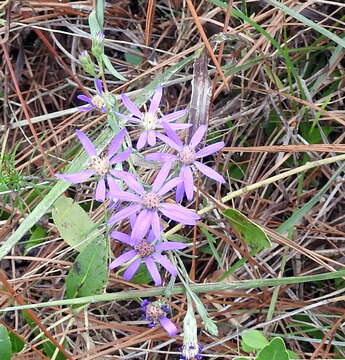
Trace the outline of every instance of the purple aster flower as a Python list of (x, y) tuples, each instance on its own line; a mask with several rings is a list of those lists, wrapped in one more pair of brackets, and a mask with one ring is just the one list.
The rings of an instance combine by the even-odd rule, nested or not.
[(93, 144), (86, 134), (79, 130), (75, 131), (84, 149), (90, 157), (87, 169), (78, 173), (70, 174), (56, 174), (55, 176), (60, 179), (73, 183), (81, 183), (88, 179), (92, 176), (96, 175), (99, 179), (97, 183), (95, 197), (97, 201), (102, 202), (105, 200), (107, 189), (112, 192), (120, 189), (111, 174), (117, 177), (117, 176), (126, 172), (119, 170), (112, 170), (111, 168), (114, 164), (123, 162), (130, 156), (132, 149), (128, 148), (123, 152), (116, 154), (121, 145), (127, 130), (123, 129), (113, 139), (108, 149), (106, 156), (99, 156)]
[(167, 314), (170, 313), (168, 306), (163, 303), (159, 301), (153, 302), (148, 301), (150, 300), (145, 299), (140, 305), (142, 310), (144, 314), (143, 317), (149, 322), (148, 327), (152, 328), (159, 324), (162, 326), (169, 336), (175, 336), (178, 332), (178, 331), (175, 325), (171, 320), (167, 318)]
[(139, 109), (124, 93), (121, 96), (123, 104), (131, 114), (130, 116), (118, 113), (119, 116), (127, 120), (140, 126), (141, 132), (137, 144), (137, 149), (140, 150), (148, 143), (151, 147), (156, 144), (156, 139), (159, 135), (161, 133), (155, 130), (162, 129), (162, 125), (168, 123), (175, 130), (188, 128), (192, 124), (171, 123), (174, 121), (184, 116), (190, 110), (186, 109), (170, 113), (159, 118), (157, 114), (162, 95), (162, 88), (160, 85), (156, 90), (151, 100), (150, 106), (148, 111), (142, 112)]
[[(151, 230), (147, 238), (141, 238), (137, 239), (133, 237), (133, 231), (131, 236), (124, 233), (116, 231), (112, 231), (110, 235), (113, 238), (133, 248), (121, 255), (109, 265), (109, 269), (111, 270), (129, 261), (132, 261), (123, 275), (124, 279), (129, 280), (135, 275), (142, 261), (144, 262), (156, 286), (160, 286), (162, 282), (161, 277), (156, 265), (156, 261), (160, 264), (173, 276), (177, 276), (177, 270), (167, 257), (161, 254), (162, 251), (177, 250), (184, 249), (186, 245), (179, 242), (161, 242), (154, 244), (154, 240), (157, 239)], [(136, 239), (134, 242), (132, 238)]]
[(88, 103), (88, 105), (85, 105), (78, 108), (79, 110), (84, 112), (92, 110), (99, 110), (102, 112), (106, 112), (107, 110), (105, 104), (105, 102), (103, 96), (103, 88), (102, 81), (99, 79), (95, 79), (94, 82), (95, 82), (95, 86), (97, 90), (97, 95), (96, 95), (92, 97), (91, 98), (85, 95), (78, 95), (77, 98)]
[(129, 188), (136, 193), (121, 191), (113, 191), (110, 195), (120, 200), (134, 203), (115, 214), (109, 219), (108, 223), (113, 224), (139, 212), (138, 216), (134, 225), (132, 237), (140, 239), (145, 235), (151, 226), (154, 235), (158, 238), (161, 232), (159, 214), (161, 213), (172, 220), (188, 225), (195, 225), (200, 216), (193, 211), (178, 204), (174, 204), (163, 201), (164, 195), (177, 186), (182, 180), (179, 178), (175, 178), (166, 182), (168, 176), (171, 168), (171, 163), (165, 163), (159, 172), (149, 191), (146, 191), (142, 185), (136, 180), (134, 176), (127, 173), (119, 175), (126, 183)]
[(193, 200), (194, 189), (193, 166), (205, 175), (221, 183), (225, 182), (224, 178), (214, 170), (197, 160), (212, 154), (222, 149), (225, 145), (223, 141), (212, 144), (197, 151), (195, 149), (201, 142), (207, 129), (205, 125), (200, 126), (196, 131), (188, 144), (184, 145), (181, 140), (169, 125), (163, 125), (168, 136), (160, 134), (160, 139), (178, 152), (178, 155), (163, 153), (150, 153), (144, 157), (148, 160), (166, 162), (178, 161), (181, 166), (179, 176), (183, 181), (177, 186), (176, 195), (176, 201), (180, 202), (184, 195), (184, 193), (189, 201)]

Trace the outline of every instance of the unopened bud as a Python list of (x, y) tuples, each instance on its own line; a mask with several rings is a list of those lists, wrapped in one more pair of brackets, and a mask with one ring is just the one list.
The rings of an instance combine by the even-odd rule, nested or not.
[(89, 54), (85, 49), (84, 51), (82, 51), (79, 57), (79, 60), (82, 67), (85, 72), (93, 76), (96, 76), (96, 73), (94, 68), (94, 64)]
[(93, 55), (98, 59), (99, 58), (103, 55), (104, 51), (104, 39), (105, 37), (103, 33), (101, 32), (99, 32), (96, 36), (96, 37), (92, 39), (92, 46), (91, 50)]

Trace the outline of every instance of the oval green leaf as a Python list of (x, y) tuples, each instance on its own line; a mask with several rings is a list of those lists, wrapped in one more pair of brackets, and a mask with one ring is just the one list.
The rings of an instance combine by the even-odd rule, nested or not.
[(269, 344), (268, 340), (266, 338), (263, 334), (263, 333), (257, 330), (252, 330), (245, 332), (242, 336), (242, 340), (245, 345), (255, 350), (260, 350), (264, 348), (265, 346)]
[(254, 255), (263, 249), (271, 247), (271, 243), (268, 237), (261, 227), (252, 221), (239, 211), (234, 209), (226, 209), (223, 213), (226, 218), (229, 222), (234, 230), (249, 247)]
[(289, 360), (289, 356), (286, 349), (284, 341), (279, 337), (275, 337), (277, 338), (272, 339), (269, 344), (262, 349), (256, 358), (256, 360)]
[(52, 216), (55, 224), (58, 229), (61, 236), (67, 243), (69, 245), (78, 251), (82, 251), (92, 239), (96, 237), (96, 225), (82, 207), (71, 199), (61, 195), (55, 202), (52, 212)]

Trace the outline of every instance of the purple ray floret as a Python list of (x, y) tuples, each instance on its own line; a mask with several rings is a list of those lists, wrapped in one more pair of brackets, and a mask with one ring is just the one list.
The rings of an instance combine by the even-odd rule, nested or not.
[(147, 143), (151, 146), (156, 145), (156, 140), (160, 133), (160, 132), (156, 130), (162, 129), (162, 124), (169, 124), (175, 130), (188, 128), (191, 124), (172, 123), (187, 114), (188, 109), (176, 111), (159, 118), (157, 114), (162, 96), (162, 88), (160, 85), (156, 90), (151, 100), (149, 109), (145, 112), (141, 112), (137, 106), (124, 94), (121, 95), (122, 103), (130, 113), (130, 115), (126, 115), (118, 113), (116, 114), (128, 121), (138, 125), (141, 130), (137, 144), (137, 149), (139, 150), (145, 147)]
[(151, 302), (146, 299), (140, 303), (140, 305), (143, 312), (143, 316), (149, 323), (147, 326), (151, 328), (156, 326), (160, 324), (168, 334), (170, 336), (175, 336), (178, 332), (176, 325), (169, 319), (167, 318), (167, 314), (171, 312), (168, 307), (160, 302)]
[(110, 232), (111, 237), (131, 247), (131, 250), (124, 253), (117, 258), (109, 265), (109, 269), (111, 270), (131, 260), (130, 264), (127, 268), (123, 275), (124, 279), (129, 280), (135, 275), (142, 261), (144, 262), (156, 286), (159, 286), (163, 283), (161, 277), (156, 265), (156, 261), (161, 265), (173, 276), (177, 276), (177, 270), (167, 257), (167, 256), (161, 254), (162, 251), (180, 250), (186, 248), (185, 244), (178, 242), (161, 242), (154, 244), (154, 242), (157, 238), (151, 230), (147, 238), (134, 238), (132, 232), (131, 236), (121, 232), (115, 231)]
[[(60, 179), (73, 183), (80, 183), (85, 181), (92, 176), (97, 176), (98, 178), (95, 195), (95, 199), (101, 203), (105, 200), (107, 192), (111, 192), (119, 190), (119, 187), (111, 174), (112, 170), (111, 169), (113, 165), (125, 161), (130, 155), (133, 149), (129, 148), (122, 152), (117, 153), (123, 141), (126, 131), (124, 128), (113, 139), (108, 149), (106, 156), (99, 156), (94, 145), (85, 133), (77, 129), (75, 133), (80, 141), (84, 149), (90, 157), (87, 169), (78, 173), (70, 174), (56, 174), (55, 176)], [(126, 172), (117, 170), (115, 177), (120, 176)]]
[(171, 168), (171, 163), (165, 163), (162, 167), (153, 183), (150, 191), (146, 191), (142, 185), (137, 181), (133, 175), (126, 173), (122, 178), (133, 192), (115, 191), (110, 194), (114, 198), (125, 201), (132, 202), (132, 204), (115, 214), (109, 219), (108, 223), (113, 224), (122, 220), (133, 214), (138, 214), (133, 230), (132, 238), (142, 238), (148, 231), (150, 226), (157, 239), (161, 232), (159, 215), (162, 214), (170, 219), (186, 225), (195, 225), (200, 216), (193, 211), (178, 204), (173, 204), (163, 201), (164, 196), (171, 190), (177, 186), (182, 180), (179, 178), (175, 178), (166, 182), (168, 176)]
[(166, 163), (169, 162), (178, 161), (181, 166), (179, 176), (182, 180), (177, 186), (176, 193), (176, 201), (180, 202), (185, 194), (189, 201), (193, 200), (194, 190), (193, 166), (206, 176), (220, 183), (224, 183), (225, 179), (213, 169), (205, 165), (197, 160), (221, 150), (225, 145), (223, 141), (212, 144), (197, 151), (195, 150), (202, 140), (207, 129), (205, 125), (200, 126), (196, 131), (188, 144), (183, 144), (181, 140), (169, 125), (163, 124), (164, 128), (166, 132), (167, 136), (160, 134), (159, 138), (179, 153), (177, 155), (164, 153), (150, 153), (144, 157), (148, 160), (157, 161)]
[(81, 111), (84, 112), (92, 110), (98, 110), (102, 112), (106, 112), (107, 110), (103, 96), (104, 92), (103, 91), (103, 87), (102, 82), (99, 78), (94, 80), (97, 93), (94, 97), (89, 97), (85, 95), (78, 95), (77, 97), (79, 100), (87, 102), (87, 105), (82, 106), (78, 108), (80, 112)]

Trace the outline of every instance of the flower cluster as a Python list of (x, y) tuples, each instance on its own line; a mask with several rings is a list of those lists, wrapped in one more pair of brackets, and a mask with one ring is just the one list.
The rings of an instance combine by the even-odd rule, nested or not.
[[(127, 280), (131, 280), (143, 262), (157, 287), (163, 284), (160, 272), (161, 266), (173, 277), (177, 276), (177, 269), (163, 252), (183, 249), (188, 245), (178, 242), (163, 241), (163, 218), (187, 225), (195, 225), (200, 217), (196, 212), (181, 205), (181, 201), (185, 194), (188, 201), (192, 201), (194, 196), (194, 182), (193, 173), (198, 171), (221, 184), (225, 181), (222, 176), (209, 167), (203, 164), (200, 160), (218, 151), (225, 145), (222, 141), (202, 148), (201, 144), (208, 128), (201, 125), (188, 143), (184, 143), (177, 134), (177, 130), (186, 129), (191, 125), (175, 122), (187, 114), (189, 110), (181, 110), (159, 117), (159, 106), (162, 96), (162, 87), (158, 87), (153, 95), (148, 111), (142, 112), (125, 94), (121, 96), (124, 107), (129, 111), (129, 115), (115, 113), (132, 126), (138, 126), (140, 133), (135, 147), (140, 150), (147, 146), (154, 146), (159, 139), (176, 151), (176, 154), (155, 152), (147, 154), (145, 159), (164, 163), (151, 184), (143, 182), (137, 175), (121, 169), (123, 161), (128, 161), (133, 148), (124, 148), (124, 138), (129, 135), (124, 128), (114, 138), (105, 155), (99, 154), (89, 138), (81, 131), (77, 129), (76, 134), (90, 158), (85, 170), (74, 174), (56, 174), (58, 178), (73, 183), (80, 183), (94, 176), (97, 180), (95, 199), (100, 202), (108, 198), (117, 204), (117, 211), (112, 214), (107, 222), (111, 226), (125, 219), (130, 219), (131, 230), (129, 235), (115, 230), (110, 232), (111, 237), (129, 248), (108, 265), (111, 270), (121, 266), (126, 267), (122, 277)], [(177, 333), (176, 327), (166, 316), (168, 312), (165, 308), (156, 304), (145, 303), (141, 306), (145, 309), (147, 319), (154, 325), (160, 323), (170, 336)], [(82, 100), (88, 104), (80, 107), (80, 111), (98, 110), (104, 112), (111, 111), (106, 103), (101, 80), (96, 79), (95, 84), (98, 94), (91, 98), (81, 95), (77, 97)], [(122, 183), (128, 188), (125, 192), (118, 184)], [(171, 195), (175, 195), (176, 203), (169, 199)], [(175, 178), (172, 174), (179, 174)]]

